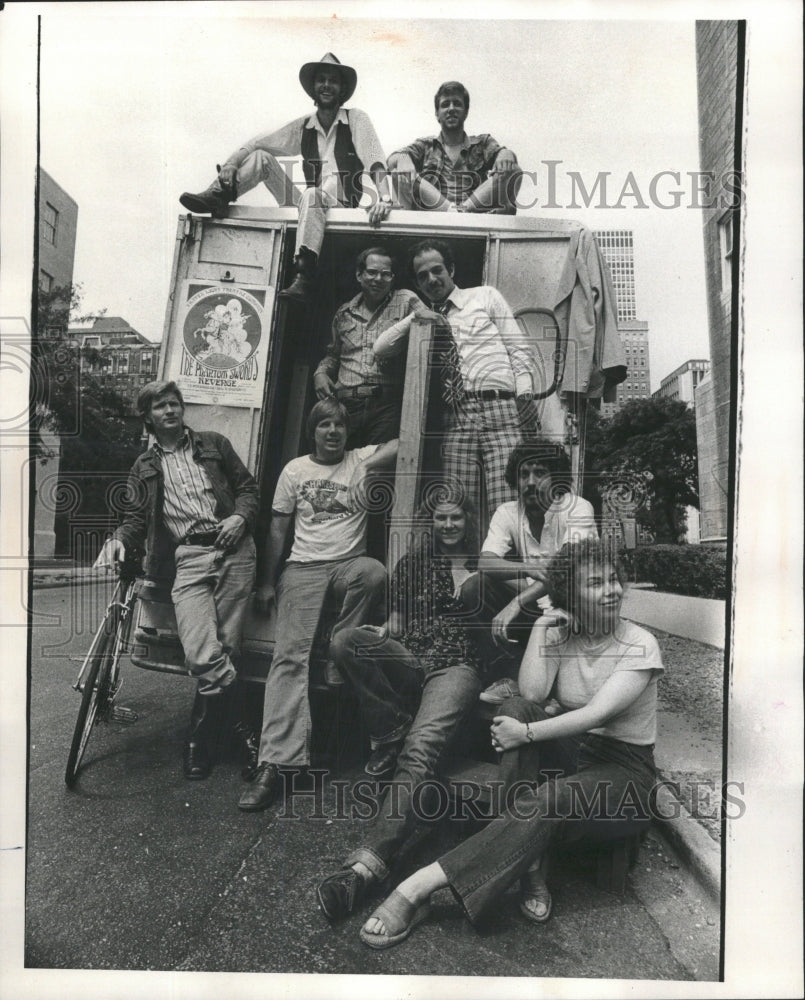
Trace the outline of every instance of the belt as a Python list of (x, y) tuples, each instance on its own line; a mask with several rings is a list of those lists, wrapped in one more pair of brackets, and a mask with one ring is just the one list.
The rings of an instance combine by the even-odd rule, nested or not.
[(365, 398), (377, 396), (396, 387), (378, 384), (374, 385), (364, 384), (364, 385), (336, 388), (335, 393), (338, 398)]
[(515, 398), (515, 392), (510, 390), (487, 389), (489, 390), (469, 391), (465, 391), (465, 396), (485, 400), (492, 400), (497, 399), (506, 400)]
[(191, 545), (203, 547), (213, 547), (218, 539), (218, 530), (205, 532), (189, 533), (181, 540), (179, 544), (186, 545)]

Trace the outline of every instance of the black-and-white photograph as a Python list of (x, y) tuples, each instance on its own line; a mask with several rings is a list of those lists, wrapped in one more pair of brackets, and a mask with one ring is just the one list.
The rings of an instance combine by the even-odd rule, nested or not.
[[(788, 308), (801, 290), (801, 233), (776, 233), (779, 262), (762, 258), (775, 137), (800, 127), (799, 11), (780, 1), (769, 26), (723, 5), (626, 7), (573, 19), (537, 2), (487, 9), (354, 3), (18, 4), (0, 10), (4, 79), (4, 181), (13, 149), (23, 183), (19, 218), (3, 183), (2, 364), (23, 396), (2, 393), (3, 605), (14, 675), (4, 707), (3, 905), (13, 917), (5, 997), (262, 995), (270, 988), (326, 996), (371, 989), (379, 995), (797, 996), (802, 985), (801, 900), (801, 514), (801, 386), (773, 382), (801, 368), (801, 339)], [(787, 69), (780, 117), (767, 114), (770, 73)], [(795, 148), (778, 168), (801, 205)]]

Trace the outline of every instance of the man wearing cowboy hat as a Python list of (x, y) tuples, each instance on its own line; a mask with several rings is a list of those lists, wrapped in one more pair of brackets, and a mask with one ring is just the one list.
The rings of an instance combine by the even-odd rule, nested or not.
[[(182, 193), (179, 202), (192, 213), (209, 213), (218, 218), (226, 217), (228, 204), (263, 181), (280, 204), (285, 204), (289, 196), (299, 209), (294, 281), (280, 295), (304, 302), (313, 287), (313, 278), (324, 234), (327, 208), (337, 205), (357, 207), (362, 193), (361, 174), (370, 171), (381, 195), (367, 210), (371, 224), (379, 224), (389, 213), (392, 201), (390, 185), (385, 170), (385, 157), (374, 128), (367, 114), (359, 109), (343, 109), (357, 85), (357, 73), (352, 67), (341, 64), (335, 55), (327, 52), (319, 62), (304, 63), (299, 74), (300, 84), (316, 105), (316, 112), (296, 119), (276, 131), (255, 137), (235, 151), (219, 169), (218, 178), (200, 194)], [(306, 188), (301, 194), (292, 184), (276, 157), (302, 156)]]

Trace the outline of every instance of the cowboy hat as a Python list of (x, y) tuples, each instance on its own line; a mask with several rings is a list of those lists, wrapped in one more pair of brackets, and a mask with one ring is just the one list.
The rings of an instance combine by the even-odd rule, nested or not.
[(303, 65), (299, 72), (299, 80), (306, 93), (315, 100), (313, 85), (316, 73), (320, 69), (326, 67), (335, 67), (339, 69), (342, 80), (342, 91), (340, 98), (342, 104), (347, 102), (354, 92), (357, 84), (357, 73), (352, 67), (342, 64), (333, 53), (327, 52), (319, 62), (310, 62)]

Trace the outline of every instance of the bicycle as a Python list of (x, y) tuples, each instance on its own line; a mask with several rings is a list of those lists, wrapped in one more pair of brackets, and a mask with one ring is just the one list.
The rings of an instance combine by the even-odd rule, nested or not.
[(114, 704), (121, 687), (120, 662), (122, 654), (130, 651), (129, 636), (137, 594), (137, 568), (127, 562), (120, 565), (118, 579), (112, 596), (73, 686), (82, 696), (66, 766), (65, 781), (68, 788), (73, 788), (92, 731), (97, 721), (131, 723), (137, 722), (138, 715), (133, 710)]

